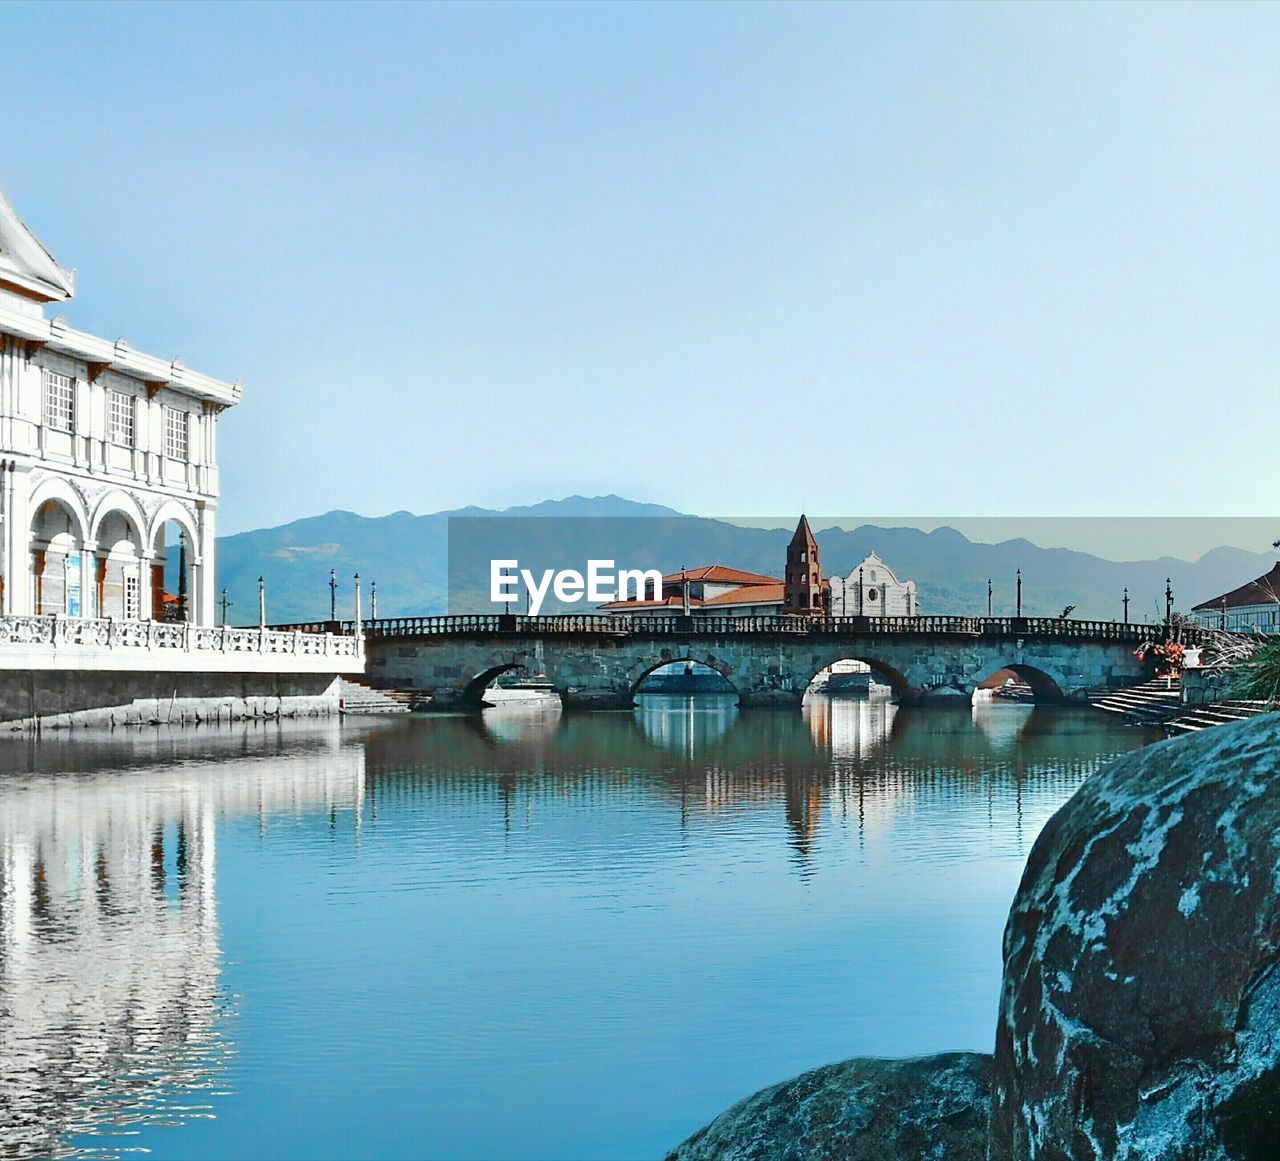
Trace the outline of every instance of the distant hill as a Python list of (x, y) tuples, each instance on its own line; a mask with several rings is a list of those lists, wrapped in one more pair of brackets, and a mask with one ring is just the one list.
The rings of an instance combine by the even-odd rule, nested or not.
[[(455, 547), (454, 568), (476, 575), (490, 556), (514, 555), (530, 567), (579, 566), (590, 557), (612, 557), (621, 564), (672, 571), (684, 565), (719, 563), (779, 576), (792, 528), (748, 528), (611, 496), (589, 498), (577, 496), (499, 511), (471, 507), (425, 515), (403, 512), (372, 518), (338, 510), (271, 528), (220, 538), (218, 582), (234, 603), (228, 619), (235, 624), (256, 620), (257, 578), (262, 575), (267, 585), (268, 620), (276, 623), (326, 618), (329, 606), (329, 569), (337, 569), (340, 617), (351, 616), (352, 573), (361, 572), (366, 616), (369, 610), (369, 582), (377, 582), (380, 615), (431, 615), (448, 609), (449, 516), (494, 518), (492, 533), (467, 520), (465, 541)], [(1013, 612), (1015, 569), (1023, 569), (1025, 613), (1055, 616), (1072, 603), (1077, 617), (1120, 619), (1122, 589), (1130, 588), (1132, 621), (1155, 620), (1162, 616), (1165, 576), (1171, 577), (1178, 607), (1184, 610), (1269, 570), (1274, 558), (1227, 547), (1215, 549), (1193, 563), (1172, 558), (1135, 562), (1114, 562), (1073, 550), (1040, 548), (1021, 538), (994, 544), (975, 543), (950, 527), (926, 532), (914, 528), (865, 525), (850, 529), (831, 528), (818, 533), (826, 573), (847, 573), (873, 549), (902, 578), (916, 579), (924, 613), (985, 613), (987, 577), (993, 577), (996, 614)], [(497, 519), (505, 517), (574, 517), (578, 519)]]

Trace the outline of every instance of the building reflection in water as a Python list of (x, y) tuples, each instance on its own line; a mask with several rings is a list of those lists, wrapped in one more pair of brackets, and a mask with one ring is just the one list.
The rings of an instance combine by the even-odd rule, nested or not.
[(893, 722), (900, 707), (888, 697), (845, 698), (810, 694), (805, 698), (803, 710), (816, 751), (828, 753), (836, 763), (866, 759), (886, 746), (892, 734)]
[(1004, 753), (1014, 751), (1037, 709), (1031, 704), (996, 700), (988, 697), (974, 697), (971, 710), (971, 719), (975, 727), (980, 730), (995, 751)]
[(1144, 741), (1091, 711), (1047, 709), (1004, 703), (921, 710), (901, 707), (888, 697), (836, 697), (810, 693), (800, 714), (790, 710), (739, 712), (732, 697), (643, 696), (632, 714), (518, 713), (514, 706), (485, 712), (482, 719), (436, 719), (386, 731), (371, 743), (370, 769), (379, 772), (374, 798), (413, 778), (417, 794), (447, 797), (460, 793), (501, 796), (507, 836), (513, 825), (525, 825), (545, 805), (578, 802), (592, 810), (607, 801), (616, 811), (644, 801), (678, 798), (681, 831), (705, 825), (720, 829), (759, 812), (782, 814), (794, 863), (807, 876), (824, 825), (849, 834), (860, 850), (901, 824), (904, 810), (915, 817), (948, 803), (968, 816), (982, 803), (988, 828), (1010, 836), (1022, 852), (1023, 789), (1034, 785), (1037, 799), (1066, 793), (1111, 757)]
[[(105, 1139), (130, 1135), (147, 1122), (171, 1124), (213, 1115), (233, 1048), (228, 1019), (233, 1002), (220, 986), (221, 960), (216, 893), (216, 834), (220, 820), (351, 807), (357, 814), (363, 793), (363, 747), (340, 747), (337, 726), (282, 731), (281, 751), (271, 762), (230, 760), (249, 749), (260, 755), (268, 727), (236, 727), (181, 736), (144, 733), (80, 742), (60, 738), (36, 745), (12, 739), (0, 747), (0, 925), (0, 1138), (5, 1156), (117, 1155)], [(98, 1143), (76, 1150), (68, 1141), (91, 1132)]]
[(691, 760), (712, 742), (722, 737), (738, 717), (737, 694), (642, 694), (637, 697), (635, 715), (646, 735), (655, 745)]

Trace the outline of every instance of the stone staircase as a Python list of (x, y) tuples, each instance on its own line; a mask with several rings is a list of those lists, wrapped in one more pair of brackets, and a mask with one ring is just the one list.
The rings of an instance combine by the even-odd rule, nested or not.
[(1182, 732), (1192, 732), (1212, 726), (1228, 724), (1278, 709), (1274, 704), (1262, 701), (1231, 700), (1200, 706), (1185, 707), (1187, 711), (1164, 723), (1167, 730)]
[(414, 692), (397, 690), (382, 690), (342, 677), (339, 681), (340, 713), (345, 714), (386, 714), (411, 712), (418, 697)]
[(1109, 712), (1125, 715), (1143, 724), (1159, 726), (1171, 732), (1184, 733), (1242, 720), (1276, 709), (1274, 705), (1263, 701), (1229, 700), (1196, 706), (1184, 706), (1181, 702), (1181, 678), (1154, 678), (1138, 685), (1115, 690), (1098, 690), (1090, 694), (1089, 701), (1096, 708)]
[(1091, 691), (1088, 701), (1097, 709), (1130, 717), (1145, 724), (1163, 725), (1182, 714), (1180, 677), (1169, 678), (1159, 677), (1143, 683), (1122, 688)]

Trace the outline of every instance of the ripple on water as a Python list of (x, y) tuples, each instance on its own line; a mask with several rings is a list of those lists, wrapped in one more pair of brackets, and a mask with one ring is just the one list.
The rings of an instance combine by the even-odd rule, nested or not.
[(999, 933), (1027, 850), (1046, 819), (1094, 768), (1148, 738), (1099, 716), (1032, 710), (917, 713), (884, 704), (813, 702), (803, 714), (758, 712), (651, 702), (633, 715), (495, 715), (54, 738), (37, 746), (1, 740), (0, 869), (0, 1138), (6, 1156), (253, 1155), (265, 1140), (279, 1156), (655, 1156), (739, 1096), (804, 1068), (854, 1054), (903, 1054), (988, 1045), (999, 975)]

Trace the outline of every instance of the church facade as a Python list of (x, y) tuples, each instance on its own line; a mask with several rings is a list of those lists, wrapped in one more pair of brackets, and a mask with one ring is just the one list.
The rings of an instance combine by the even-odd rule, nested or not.
[(240, 400), (241, 387), (194, 371), (177, 359), (164, 359), (138, 352), (125, 339), (109, 340), (73, 329), (60, 315), (48, 316), (74, 294), (73, 275), (57, 263), (0, 194), (0, 578), (0, 612), (7, 616), (56, 614), (71, 618), (110, 618), (128, 621), (181, 620), (204, 626), (215, 625), (214, 548), (218, 486), (216, 426), (219, 413)]
[(832, 577), (830, 583), (831, 616), (835, 617), (858, 616), (894, 616), (911, 617), (920, 613), (916, 583), (912, 580), (902, 581), (873, 551), (845, 577)]

